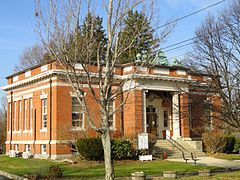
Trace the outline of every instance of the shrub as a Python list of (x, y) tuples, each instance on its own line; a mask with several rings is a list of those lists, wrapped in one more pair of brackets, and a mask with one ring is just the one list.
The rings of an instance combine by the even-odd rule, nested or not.
[(226, 137), (225, 135), (226, 141), (226, 146), (224, 150), (225, 153), (232, 153), (234, 150), (234, 148), (236, 140), (235, 136), (231, 135), (227, 135)]
[(83, 156), (85, 158), (89, 160), (94, 160), (99, 161), (104, 159), (104, 155), (103, 151), (102, 142), (100, 138), (82, 138), (84, 139), (79, 139), (77, 142), (77, 148), (79, 152), (79, 154)]
[(234, 147), (234, 151), (235, 153), (239, 153), (240, 145), (240, 138), (236, 138), (235, 144)]
[(112, 148), (111, 146), (112, 151), (112, 155), (113, 159), (118, 160), (126, 159), (130, 159), (132, 158), (134, 153), (133, 152), (132, 144), (129, 140), (119, 139), (115, 139), (111, 141)]
[(52, 179), (61, 178), (63, 174), (63, 170), (58, 166), (52, 165), (54, 166), (50, 166), (48, 169), (48, 179)]
[(214, 130), (214, 131), (207, 132), (203, 134), (202, 139), (207, 152), (210, 153), (223, 152), (226, 146), (226, 139), (224, 135), (221, 131)]
[[(97, 161), (104, 160), (104, 154), (102, 144), (102, 142), (100, 138), (83, 138), (85, 139), (80, 139), (78, 140), (76, 145), (80, 155), (84, 158), (90, 160), (95, 160)], [(116, 160), (130, 159), (134, 157), (134, 149), (131, 141), (122, 139), (113, 139), (112, 141), (111, 139), (112, 158)]]

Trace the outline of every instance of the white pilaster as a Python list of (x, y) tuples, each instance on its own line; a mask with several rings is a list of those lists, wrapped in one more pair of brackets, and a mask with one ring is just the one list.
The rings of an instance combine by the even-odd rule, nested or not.
[(146, 90), (142, 90), (142, 101), (143, 115), (143, 132), (146, 133), (147, 133), (147, 126), (146, 111)]
[(180, 126), (179, 111), (179, 93), (175, 92), (174, 94), (173, 92), (172, 101), (172, 107), (173, 117), (172, 115), (173, 121), (173, 137), (171, 138), (176, 139), (181, 138), (180, 133)]

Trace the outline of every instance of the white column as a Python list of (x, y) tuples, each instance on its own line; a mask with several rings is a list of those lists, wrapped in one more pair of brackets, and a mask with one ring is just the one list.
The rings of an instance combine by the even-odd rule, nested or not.
[(174, 91), (172, 98), (172, 107), (173, 117), (172, 115), (173, 123), (173, 136), (172, 138), (174, 139), (181, 138), (180, 133), (180, 126), (179, 111), (179, 93), (175, 92)]
[(147, 126), (146, 111), (146, 90), (142, 90), (142, 105), (143, 111), (142, 109), (143, 115), (143, 132), (146, 133), (147, 133)]

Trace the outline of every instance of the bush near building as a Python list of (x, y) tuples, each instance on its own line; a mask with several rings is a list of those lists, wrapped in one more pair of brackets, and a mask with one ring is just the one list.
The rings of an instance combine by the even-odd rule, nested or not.
[[(77, 147), (79, 154), (83, 157), (88, 160), (92, 160), (99, 161), (104, 160), (102, 142), (100, 138), (82, 138), (84, 139), (79, 139), (77, 142)], [(113, 139), (112, 141), (111, 139), (112, 157), (112, 158), (116, 160), (131, 159), (134, 157), (134, 149), (131, 141), (130, 140), (122, 139)]]

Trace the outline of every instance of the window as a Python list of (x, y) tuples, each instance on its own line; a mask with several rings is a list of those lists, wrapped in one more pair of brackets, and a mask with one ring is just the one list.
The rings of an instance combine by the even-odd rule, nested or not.
[(46, 144), (42, 144), (41, 147), (41, 154), (46, 154)]
[(33, 114), (33, 105), (32, 98), (30, 98), (29, 109), (29, 129), (32, 129), (32, 124), (33, 116), (32, 118)]
[(163, 111), (164, 125), (164, 127), (168, 127), (168, 117), (169, 119), (168, 111)]
[(27, 99), (25, 99), (24, 102), (24, 130), (28, 129), (27, 128)]
[(47, 127), (47, 99), (42, 99), (42, 129), (48, 128)]
[(188, 115), (189, 125), (189, 129), (192, 130), (193, 128), (193, 123), (192, 119), (193, 121), (192, 116), (192, 103), (189, 103), (188, 106)]
[(11, 131), (12, 119), (12, 106), (10, 102), (9, 105), (9, 119), (8, 130)]
[(18, 112), (19, 116), (19, 121), (18, 126), (18, 130), (21, 130), (22, 122), (22, 105), (20, 100), (19, 103), (19, 114)]
[(30, 152), (31, 150), (30, 144), (26, 144), (25, 147), (25, 152)]
[(79, 128), (83, 129), (84, 127), (84, 112), (82, 107), (77, 98), (78, 97), (72, 97), (72, 127), (75, 128)]
[(204, 101), (204, 112), (206, 125), (206, 129), (211, 130), (213, 129), (212, 114), (212, 110), (213, 108), (212, 103), (210, 99), (206, 99), (208, 100)]
[(15, 101), (14, 103), (14, 110), (13, 123), (13, 127), (14, 129), (12, 130), (16, 131), (17, 125), (17, 105)]
[(15, 151), (19, 151), (19, 145), (17, 144), (15, 144)]
[(109, 102), (109, 113), (112, 114), (110, 117), (109, 118), (109, 127), (110, 129), (114, 129), (114, 124), (115, 126), (114, 119), (114, 114), (111, 113), (115, 112), (114, 111), (114, 102), (115, 101), (111, 100)]

